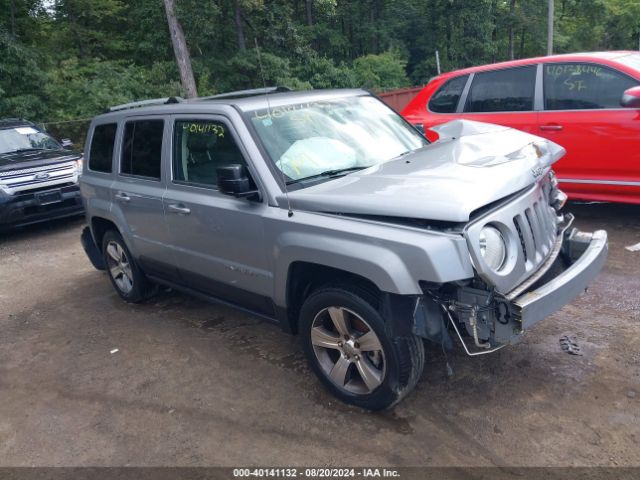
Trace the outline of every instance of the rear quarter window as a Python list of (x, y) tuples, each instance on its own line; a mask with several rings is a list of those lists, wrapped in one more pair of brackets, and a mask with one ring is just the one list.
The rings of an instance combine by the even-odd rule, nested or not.
[(161, 174), (161, 158), (164, 124), (164, 120), (138, 120), (126, 122), (123, 140), (121, 163), (120, 170), (122, 174), (143, 177), (156, 180), (160, 180)]
[(506, 112), (529, 111), (533, 110), (536, 70), (536, 65), (477, 73), (473, 79), (466, 102), (464, 112)]
[(459, 101), (468, 78), (468, 75), (463, 75), (449, 80), (442, 85), (431, 98), (428, 104), (428, 109), (435, 113), (455, 113)]
[(88, 168), (93, 171), (107, 173), (111, 173), (115, 139), (117, 128), (117, 124), (108, 124), (98, 125), (95, 127), (90, 146)]

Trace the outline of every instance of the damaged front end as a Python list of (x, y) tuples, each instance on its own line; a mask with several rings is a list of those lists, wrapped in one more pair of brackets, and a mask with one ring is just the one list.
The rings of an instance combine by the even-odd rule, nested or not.
[[(586, 289), (604, 265), (607, 255), (607, 235), (604, 230), (586, 234), (572, 227), (573, 215), (559, 213), (564, 202), (553, 175), (550, 174), (521, 196), (473, 220), (465, 229), (464, 233), (477, 276), (469, 281), (440, 285), (421, 282), (424, 295), (416, 303), (413, 325), (414, 333), (447, 347), (451, 345), (450, 330), (456, 333), (468, 355), (489, 353), (508, 344), (517, 343), (526, 330), (564, 306)], [(502, 242), (505, 250), (488, 245), (487, 235), (483, 236), (482, 231), (496, 231), (494, 243)], [(472, 346), (467, 345), (465, 337)]]

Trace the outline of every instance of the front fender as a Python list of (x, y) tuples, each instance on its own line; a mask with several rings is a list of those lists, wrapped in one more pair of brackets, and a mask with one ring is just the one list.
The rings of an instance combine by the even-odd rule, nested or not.
[(287, 277), (291, 264), (298, 261), (339, 269), (368, 279), (384, 292), (405, 295), (418, 295), (422, 293), (419, 281), (442, 283), (474, 277), (465, 242), (462, 236), (433, 233), (418, 229), (338, 216), (300, 212), (295, 212), (295, 222), (278, 222), (271, 225), (274, 241), (274, 301), (281, 306), (286, 306)]
[(393, 252), (381, 246), (373, 245), (364, 245), (360, 242), (348, 239), (320, 238), (314, 234), (298, 232), (289, 232), (284, 234), (279, 238), (277, 250), (277, 258), (275, 272), (275, 299), (277, 304), (284, 305), (286, 296), (287, 276), (291, 265), (295, 262), (305, 262), (334, 268), (352, 273), (371, 280), (380, 290), (393, 293), (416, 294), (421, 294), (418, 284), (413, 278), (400, 257)]

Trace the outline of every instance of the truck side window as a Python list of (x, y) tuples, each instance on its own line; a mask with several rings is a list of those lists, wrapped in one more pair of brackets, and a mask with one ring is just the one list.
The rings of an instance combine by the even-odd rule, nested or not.
[(126, 174), (160, 180), (161, 174), (161, 156), (164, 120), (138, 120), (126, 122), (123, 142), (120, 172)]
[(117, 129), (117, 124), (108, 124), (98, 125), (95, 127), (90, 146), (88, 168), (93, 171), (107, 173), (111, 173), (115, 138)]
[(545, 110), (603, 109), (608, 108), (621, 108), (620, 101), (625, 90), (639, 84), (635, 80), (621, 73), (602, 65), (590, 63), (554, 63), (544, 65), (544, 88)]
[(463, 75), (446, 81), (431, 98), (428, 105), (429, 110), (435, 113), (455, 113), (461, 95), (468, 79), (468, 75)]
[(533, 110), (536, 70), (536, 65), (477, 73), (474, 77), (469, 92), (464, 112), (497, 112), (520, 111), (529, 111)]
[(215, 187), (217, 183), (217, 168), (223, 166), (234, 164), (246, 164), (244, 158), (227, 126), (219, 121), (201, 120), (181, 120), (175, 122), (173, 149), (173, 179), (177, 182), (206, 186)]

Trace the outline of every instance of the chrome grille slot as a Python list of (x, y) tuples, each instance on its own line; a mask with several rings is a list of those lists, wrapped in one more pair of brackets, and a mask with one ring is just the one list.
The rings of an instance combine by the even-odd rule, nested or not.
[(520, 241), (522, 250), (524, 257), (524, 261), (527, 262), (532, 254), (534, 256), (535, 249), (535, 245), (533, 237), (531, 233), (530, 225), (523, 221), (522, 215), (516, 215), (514, 218), (514, 223), (516, 227)]
[(539, 224), (535, 215), (532, 215), (532, 209), (528, 207), (525, 211), (525, 217), (530, 230), (531, 230), (533, 241), (533, 246), (536, 251), (539, 248), (542, 237)]
[(41, 167), (37, 167), (0, 173), (0, 185), (10, 193), (19, 193), (28, 191), (33, 189), (64, 184), (77, 181), (77, 173), (76, 161), (62, 163)]

